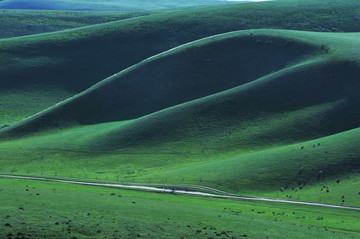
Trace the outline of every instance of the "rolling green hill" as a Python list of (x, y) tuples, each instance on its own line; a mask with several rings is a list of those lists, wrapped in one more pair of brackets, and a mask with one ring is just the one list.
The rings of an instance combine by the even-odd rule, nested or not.
[[(0, 174), (7, 174), (45, 177), (44, 181), (0, 177), (0, 238), (132, 238), (136, 237), (155, 238), (360, 238), (359, 211), (360, 203), (360, 83), (360, 3), (356, 0), (279, 0), (259, 3), (181, 10), (130, 12), (0, 11), (0, 37), (9, 37), (0, 40)], [(206, 186), (238, 195), (285, 199), (282, 203), (274, 202), (204, 197), (176, 194), (177, 187), (191, 190)], [(48, 178), (107, 183), (119, 182), (173, 188), (171, 194), (128, 190), (105, 186), (80, 185), (47, 181)], [(307, 201), (347, 206), (352, 207), (332, 208), (328, 205), (293, 205), (288, 200)]]
[[(224, 34), (199, 40), (157, 55), (127, 69), (95, 85), (87, 90), (19, 123), (1, 130), (3, 141), (0, 145), (3, 170), (10, 170), (15, 167), (18, 172), (47, 170), (66, 175), (72, 173), (81, 175), (98, 174), (112, 177), (119, 175), (127, 180), (133, 179), (179, 182), (183, 179), (232, 191), (251, 192), (258, 190), (268, 193), (286, 185), (295, 186), (306, 182), (312, 185), (318, 184), (317, 175), (321, 171), (328, 175), (320, 183), (329, 183), (339, 177), (358, 177), (356, 173), (359, 169), (358, 153), (354, 148), (358, 143), (358, 130), (348, 131), (359, 127), (360, 119), (358, 91), (359, 53), (355, 51), (358, 41), (358, 33), (322, 33), (276, 30), (251, 30)], [(346, 192), (356, 205), (357, 186), (349, 182), (338, 194)], [(12, 141), (5, 141), (10, 138), (20, 138)], [(300, 167), (303, 173), (299, 177)]]
[[(191, 41), (216, 34), (235, 30), (259, 28), (278, 28), (298, 30), (327, 31), (360, 31), (358, 22), (359, 8), (358, 4), (353, 1), (329, 1), (325, 3), (318, 1), (293, 1), (286, 0), (251, 4), (241, 4), (229, 6), (181, 11), (172, 11), (164, 13), (95, 25), (76, 29), (23, 37), (4, 39), (0, 41), (0, 62), (2, 66), (0, 70), (0, 81), (1, 85), (0, 98), (4, 103), (0, 105), (1, 119), (0, 124), (9, 124), (25, 118), (77, 93), (82, 91), (105, 78), (158, 53)], [(28, 98), (35, 99), (28, 101), (27, 111), (13, 111), (18, 102), (24, 102)], [(51, 97), (46, 97), (49, 88), (57, 92)], [(21, 91), (27, 91), (26, 99)], [(11, 98), (7, 97), (11, 93)]]
[(134, 17), (156, 13), (157, 11), (122, 12), (107, 12), (65, 11), (51, 11), (29, 10), (8, 10), (2, 9), (0, 12), (0, 20), (2, 25), (7, 27), (0, 28), (0, 38), (6, 38), (30, 35), (63, 30), (73, 28), (113, 21), (122, 20)]
[(0, 1), (0, 8), (5, 9), (26, 9), (49, 10), (64, 10), (87, 11), (123, 11), (146, 10), (162, 9), (185, 8), (191, 8), (205, 6), (218, 5), (222, 5), (231, 4), (232, 2), (225, 1), (219, 0), (176, 0), (178, 1), (170, 0), (154, 0), (150, 1), (138, 0), (121, 0), (123, 1), (111, 0), (100, 1), (92, 0), (79, 0), (75, 1), (57, 0), (50, 3), (45, 0), (35, 0), (30, 2), (22, 0), (7, 0), (5, 1)]

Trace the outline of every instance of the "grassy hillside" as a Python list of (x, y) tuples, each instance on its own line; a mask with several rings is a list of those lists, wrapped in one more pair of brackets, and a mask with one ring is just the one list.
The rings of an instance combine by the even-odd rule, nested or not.
[[(326, 4), (320, 1), (289, 1), (266, 2), (250, 4), (241, 4), (221, 7), (171, 12), (96, 25), (83, 28), (46, 34), (0, 40), (0, 46), (2, 50), (0, 57), (1, 68), (0, 75), (2, 90), (27, 88), (35, 84), (41, 89), (32, 94), (39, 96), (40, 104), (28, 104), (28, 108), (31, 113), (23, 112), (15, 114), (9, 110), (9, 104), (1, 104), (0, 112), (14, 116), (1, 123), (8, 124), (16, 121), (24, 115), (28, 116), (56, 103), (59, 98), (64, 98), (84, 90), (99, 81), (148, 57), (184, 43), (211, 35), (239, 29), (266, 28), (277, 28), (301, 30), (326, 31), (360, 31), (357, 17), (359, 13), (359, 4), (355, 1), (327, 1)], [(51, 99), (42, 100), (42, 96), (48, 88), (55, 88), (62, 93)], [(20, 94), (15, 94), (16, 101), (25, 101), (24, 97)], [(262, 17), (258, 17), (260, 12)]]
[[(333, 124), (328, 123), (319, 128), (321, 121), (318, 119), (317, 125), (308, 124), (322, 132), (317, 137), (357, 127), (358, 119), (356, 112), (356, 86), (358, 81), (352, 76), (357, 75), (358, 67), (356, 62), (359, 58), (358, 54), (351, 51), (357, 44), (357, 34), (333, 34), (285, 31), (261, 30), (253, 30), (225, 34), (200, 40), (152, 57), (117, 74), (97, 84), (85, 91), (57, 105), (3, 131), (26, 133), (65, 125), (90, 124), (134, 119), (166, 108), (224, 91), (223, 93), (171, 109), (165, 112), (182, 111), (183, 117), (186, 110), (199, 124), (202, 117), (206, 119), (212, 118), (219, 123), (221, 120), (238, 122), (242, 118), (250, 120), (279, 116), (284, 113), (305, 111), (331, 114), (331, 109), (340, 104), (343, 111), (336, 109), (335, 113), (340, 115), (331, 117)], [(352, 116), (343, 122), (349, 112)], [(305, 134), (313, 130), (304, 130)], [(167, 115), (162, 111), (159, 115)], [(332, 131), (326, 132), (330, 126)], [(204, 111), (211, 108), (212, 112)], [(311, 116), (306, 116), (309, 122)], [(339, 127), (334, 124), (337, 120)]]
[(154, 0), (150, 1), (138, 0), (124, 0), (120, 1), (112, 0), (101, 1), (91, 0), (79, 0), (75, 1), (57, 0), (50, 3), (45, 0), (35, 0), (30, 2), (22, 0), (8, 0), (4, 1), (0, 1), (0, 8), (5, 9), (25, 9), (48, 10), (64, 10), (87, 11), (123, 11), (146, 10), (160, 9), (179, 8), (184, 8), (204, 6), (219, 5), (231, 4), (231, 2), (219, 0)]
[[(208, 186), (236, 194), (360, 207), (360, 95), (360, 47), (360, 2), (352, 0), (309, 1), (279, 0), (277, 1), (197, 9), (124, 14), (97, 13), (94, 21), (85, 13), (71, 21), (74, 13), (43, 12), (43, 17), (48, 23), (38, 31), (47, 31), (58, 23), (60, 28), (83, 23), (108, 21), (112, 17), (125, 19), (60, 31), (0, 40), (0, 173), (20, 174), (91, 181), (117, 181), (181, 186), (187, 184)], [(205, 198), (75, 185), (0, 178), (0, 237), (123, 238), (213, 238), (217, 237), (242, 238), (359, 238), (358, 212), (347, 210), (273, 203)], [(20, 12), (20, 16), (27, 16), (33, 20), (33, 12)], [(34, 26), (42, 21), (40, 17), (29, 25)]]
[(0, 30), (0, 38), (7, 38), (50, 32), (96, 24), (119, 20), (123, 20), (128, 18), (141, 16), (155, 13), (155, 11), (127, 12), (95, 12), (77, 11), (79, 12), (71, 11), (51, 11), (29, 10), (4, 10), (0, 10), (0, 19), (2, 26)]
[[(301, 197), (311, 200), (319, 200), (308, 192), (317, 187), (348, 177), (358, 179), (357, 173), (360, 168), (356, 147), (359, 141), (358, 130), (343, 132), (359, 127), (358, 78), (353, 76), (359, 75), (358, 53), (352, 51), (358, 43), (358, 34), (342, 34), (271, 30), (250, 30), (230, 33), (203, 39), (155, 56), (109, 78), (76, 96), (24, 121), (2, 130), (2, 137), (26, 137), (0, 144), (2, 170), (9, 171), (41, 173), (40, 171), (66, 176), (71, 174), (80, 176), (93, 175), (112, 178), (119, 176), (124, 180), (168, 182), (178, 183), (185, 182), (209, 185), (231, 191), (251, 194), (258, 190), (273, 194), (281, 187), (298, 187), (306, 183), (311, 185), (301, 192)], [(335, 204), (340, 196), (346, 194), (352, 205), (358, 205), (358, 185), (350, 180), (336, 189), (336, 196), (322, 199)], [(319, 171), (326, 172), (326, 177), (318, 181)], [(193, 66), (206, 66), (209, 71)]]
[(247, 83), (300, 60), (312, 54), (322, 55), (320, 46), (293, 40), (289, 34), (279, 34), (275, 37), (266, 35), (266, 31), (245, 32), (225, 34), (194, 42), (150, 58), (119, 73), (101, 82), (78, 95), (62, 103), (27, 120), (31, 125), (34, 121), (34, 125), (25, 127), (30, 130), (40, 130), (45, 127), (63, 124), (89, 124), (132, 119), (175, 105), (223, 91)]

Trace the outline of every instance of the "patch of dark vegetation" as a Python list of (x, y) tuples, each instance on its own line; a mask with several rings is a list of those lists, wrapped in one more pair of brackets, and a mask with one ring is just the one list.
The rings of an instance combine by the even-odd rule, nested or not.
[(4, 128), (11, 126), (6, 124), (1, 126), (0, 125), (0, 130)]

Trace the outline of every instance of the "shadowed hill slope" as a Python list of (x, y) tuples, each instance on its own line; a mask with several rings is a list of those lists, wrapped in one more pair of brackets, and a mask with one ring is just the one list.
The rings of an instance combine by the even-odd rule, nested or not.
[(320, 45), (307, 43), (301, 40), (296, 40), (292, 37), (290, 32), (271, 35), (271, 31), (246, 31), (244, 32), (224, 34), (191, 43), (150, 58), (105, 80), (76, 96), (30, 118), (22, 123), (20, 127), (14, 126), (15, 130), (35, 131), (59, 126), (79, 124), (92, 124), (113, 121), (127, 120), (137, 118), (165, 108), (220, 92), (246, 83), (295, 63), (322, 53)]
[[(270, 144), (306, 140), (325, 136), (358, 127), (360, 121), (357, 96), (359, 68), (356, 62), (359, 58), (357, 53), (351, 55), (353, 46), (356, 46), (358, 34), (332, 34), (288, 31), (255, 30), (230, 33), (203, 39), (152, 57), (101, 82), (78, 95), (54, 106), (24, 121), (2, 130), (3, 137), (15, 137), (51, 129), (68, 127), (72, 125), (94, 124), (112, 121), (128, 120), (145, 116), (117, 130), (112, 129), (110, 140), (99, 140), (100, 149), (114, 149), (131, 146), (133, 141), (140, 145), (147, 142), (151, 143), (172, 141), (174, 135), (182, 135), (181, 142), (186, 139), (199, 141), (203, 134), (217, 135), (224, 130), (238, 134), (234, 141), (246, 148), (257, 142), (273, 142)], [(244, 143), (237, 140), (247, 129), (245, 122), (258, 122), (252, 127), (260, 127), (266, 121), (269, 127), (243, 138)], [(221, 148), (231, 144), (226, 134), (211, 143)], [(169, 108), (152, 115), (147, 115), (165, 108)]]
[[(177, 11), (102, 24), (59, 32), (1, 40), (0, 45), (2, 49), (1, 56), (1, 83), (4, 87), (18, 87), (37, 83), (54, 85), (58, 84), (75, 91), (83, 90), (104, 78), (151, 56), (184, 43), (212, 35), (235, 30), (261, 28), (289, 28), (286, 24), (278, 22), (282, 17), (271, 11), (275, 15), (269, 15), (263, 22), (253, 19), (245, 21), (252, 23), (245, 26), (239, 23), (239, 18), (243, 11), (266, 11), (267, 8), (278, 9), (280, 13), (289, 15), (288, 11), (289, 5), (293, 11), (300, 7), (303, 14), (307, 13), (316, 15), (319, 7), (325, 6), (317, 2), (312, 5), (307, 3), (300, 3), (292, 5), (285, 1), (251, 4), (241, 4), (228, 7), (222, 7), (183, 11)], [(346, 17), (342, 15), (341, 9), (348, 14), (351, 9), (357, 9), (349, 1), (345, 1), (341, 4), (334, 1), (327, 4), (338, 8), (338, 15), (331, 16), (341, 18), (342, 23), (339, 27), (338, 31), (360, 31), (360, 29), (347, 29), (347, 27), (354, 27), (357, 22), (353, 19), (357, 12), (352, 13), (352, 18), (345, 24)], [(310, 27), (301, 27), (300, 22), (308, 20), (308, 16), (300, 15), (292, 20), (293, 24), (299, 23), (299, 27), (292, 27), (292, 30), (317, 30)], [(52, 79), (49, 84), (48, 76), (52, 74)], [(322, 23), (320, 18), (318, 25), (327, 25)], [(306, 5), (309, 9), (305, 10)], [(320, 15), (326, 15), (326, 12)]]
[[(29, 116), (59, 101), (84, 90), (97, 82), (150, 56), (191, 41), (212, 35), (233, 30), (256, 28), (278, 28), (323, 31), (360, 31), (357, 18), (359, 6), (357, 1), (348, 0), (339, 2), (334, 0), (325, 2), (319, 1), (287, 1), (279, 1), (236, 5), (184, 11), (175, 11), (102, 24), (54, 33), (7, 39), (1, 40), (0, 67), (0, 99), (4, 99), (5, 103), (0, 105), (1, 119), (9, 118), (0, 124), (8, 124)], [(28, 101), (27, 111), (17, 113), (11, 109), (18, 108), (16, 102), (27, 102), (21, 91), (33, 90), (30, 97), (40, 99)], [(59, 93), (52, 98), (47, 97), (50, 88)], [(8, 100), (8, 94), (12, 95), (13, 101)], [(312, 19), (311, 25), (307, 20)], [(262, 17), (258, 17), (260, 12)]]
[(50, 11), (28, 10), (0, 10), (0, 19), (2, 26), (0, 29), (0, 38), (6, 38), (37, 34), (48, 32), (58, 31), (66, 29), (81, 27), (89, 25), (98, 24), (112, 21), (116, 21), (139, 16), (152, 14), (158, 12), (152, 11), (126, 12), (86, 12), (64, 11)]

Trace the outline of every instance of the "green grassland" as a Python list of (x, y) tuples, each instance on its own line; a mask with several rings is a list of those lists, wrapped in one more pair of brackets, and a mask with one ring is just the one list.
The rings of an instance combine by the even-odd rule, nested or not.
[(347, 210), (318, 208), (309, 206), (286, 205), (277, 203), (253, 202), (185, 196), (157, 193), (142, 192), (96, 187), (69, 185), (58, 183), (49, 183), (12, 179), (0, 179), (1, 198), (0, 237), (4, 238), (11, 233), (13, 238), (23, 236), (27, 238), (75, 238), (187, 238), (323, 238), (359, 238), (358, 213)]
[[(251, 4), (245, 4), (181, 11), (172, 11), (148, 16), (138, 17), (80, 28), (76, 29), (17, 38), (4, 39), (0, 41), (0, 62), (2, 66), (0, 70), (1, 90), (25, 88), (34, 84), (41, 85), (45, 88), (60, 88), (61, 94), (53, 97), (57, 99), (39, 104), (28, 104), (28, 108), (33, 114), (44, 109), (43, 105), (49, 102), (47, 106), (53, 105), (60, 96), (78, 93), (107, 77), (120, 71), (146, 58), (169, 49), (194, 40), (217, 34), (235, 30), (261, 28), (277, 28), (297, 30), (319, 31), (352, 32), (360, 31), (358, 17), (360, 13), (358, 3), (353, 1), (328, 1), (324, 3), (320, 1), (293, 1), (285, 1), (266, 2)], [(13, 120), (8, 119), (7, 124), (17, 121), (20, 116), (16, 115)], [(24, 97), (17, 95), (17, 101), (24, 101)], [(45, 92), (38, 92), (40, 100)], [(23, 115), (31, 116), (31, 114), (23, 112)]]
[[(305, 200), (317, 201), (321, 193), (320, 188), (340, 178), (344, 180), (322, 198), (322, 202), (339, 203), (342, 195), (348, 196), (347, 205), (358, 206), (359, 155), (356, 149), (359, 142), (358, 131), (358, 98), (357, 93), (358, 53), (352, 51), (358, 42), (357, 33), (320, 33), (278, 30), (249, 30), (229, 33), (203, 39), (152, 57), (105, 80), (77, 95), (21, 122), (2, 130), (3, 141), (0, 145), (3, 171), (56, 173), (65, 176), (71, 175), (114, 178), (119, 176), (123, 181), (153, 182), (190, 183), (202, 184), (241, 194), (261, 194), (277, 196), (280, 187), (298, 188), (302, 185), (302, 191), (293, 194)], [(317, 179), (319, 171), (326, 172), (326, 178)], [(259, 63), (268, 67), (252, 70)], [(317, 194), (308, 193), (315, 188), (319, 189)], [(346, 180), (348, 176), (355, 180)]]
[[(194, 184), (208, 186), (240, 195), (258, 196), (360, 207), (360, 95), (360, 47), (360, 4), (356, 1), (307, 1), (279, 0), (279, 1), (195, 9), (158, 12), (142, 16), (129, 12), (126, 20), (111, 21), (112, 14), (98, 13), (100, 24), (60, 31), (0, 40), (0, 125), (11, 124), (0, 129), (0, 172), (97, 180), (150, 183)], [(0, 179), (1, 210), (10, 217), (0, 215), (0, 236), (21, 232), (36, 237), (88, 237), (207, 238), (218, 237), (283, 238), (359, 238), (358, 212), (272, 203), (225, 200), (50, 183), (11, 179)], [(65, 19), (73, 14), (64, 11)]]

